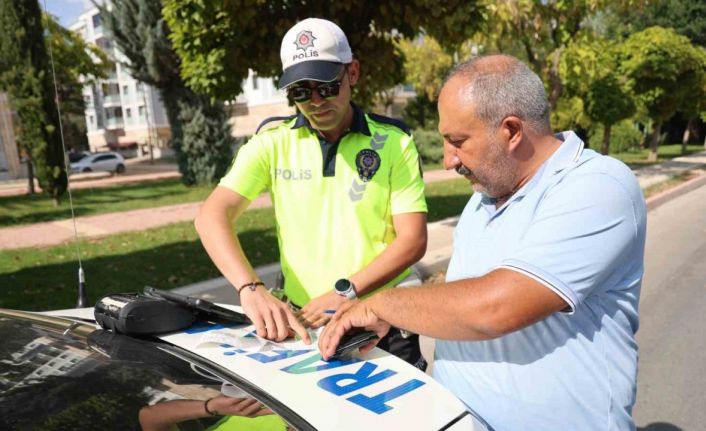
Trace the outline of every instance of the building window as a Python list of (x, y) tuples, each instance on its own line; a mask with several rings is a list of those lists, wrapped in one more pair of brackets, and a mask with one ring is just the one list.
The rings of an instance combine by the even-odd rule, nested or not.
[(145, 106), (139, 106), (139, 117), (142, 119), (144, 119), (146, 114), (146, 111)]
[(127, 118), (131, 118), (131, 108), (126, 108), (126, 116)]
[(252, 86), (254, 90), (257, 90), (258, 88), (258, 76), (257, 74), (253, 74), (252, 79)]
[(89, 123), (92, 127), (94, 124), (94, 119), (93, 115), (89, 115)]
[(123, 94), (126, 98), (129, 94), (129, 89), (128, 85), (123, 85), (122, 89), (123, 93)]
[(100, 14), (97, 14), (92, 17), (93, 27), (97, 29), (102, 27), (102, 18)]

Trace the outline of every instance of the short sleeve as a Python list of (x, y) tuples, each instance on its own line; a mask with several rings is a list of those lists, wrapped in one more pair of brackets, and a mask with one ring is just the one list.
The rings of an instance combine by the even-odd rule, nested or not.
[(270, 166), (268, 154), (269, 145), (258, 135), (256, 135), (240, 148), (229, 170), (223, 178), (219, 181), (219, 186), (225, 187), (236, 192), (252, 201), (270, 186)]
[(513, 253), (502, 262), (501, 267), (522, 272), (549, 287), (564, 299), (573, 311), (585, 298), (610, 286), (615, 286), (615, 281), (641, 257), (636, 205), (630, 197), (634, 195), (620, 182), (609, 175), (597, 173), (568, 177), (548, 191), (538, 207), (532, 224)]
[(391, 207), (392, 215), (414, 212), (427, 212), (427, 207), (424, 192), (424, 184), (421, 173), (421, 167), (418, 153), (412, 138), (406, 135), (400, 140), (400, 154), (393, 162), (391, 173)]

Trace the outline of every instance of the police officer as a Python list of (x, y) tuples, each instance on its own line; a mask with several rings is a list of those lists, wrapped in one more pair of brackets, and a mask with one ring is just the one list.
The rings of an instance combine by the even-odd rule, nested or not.
[[(299, 114), (285, 119), (280, 124), (258, 132), (240, 149), (232, 167), (202, 206), (195, 225), (204, 246), (217, 267), (237, 290), (243, 309), (253, 322), (260, 336), (281, 342), (293, 329), (306, 343), (311, 340), (304, 326), (321, 327), (341, 304), (399, 284), (410, 275), (409, 267), (424, 255), (426, 248), (426, 208), (417, 150), (409, 131), (403, 123), (381, 116), (363, 113), (351, 100), (351, 90), (360, 77), (360, 64), (353, 56), (346, 36), (336, 24), (322, 19), (309, 18), (296, 24), (284, 35), (280, 52), (283, 68), (279, 86), (297, 106)], [(231, 226), (255, 198), (265, 190), (270, 193), (276, 217), (284, 290), (289, 305), (273, 296), (259, 279), (247, 259)], [(423, 369), (426, 365), (420, 353), (417, 336), (406, 338), (394, 330), (378, 345)]]

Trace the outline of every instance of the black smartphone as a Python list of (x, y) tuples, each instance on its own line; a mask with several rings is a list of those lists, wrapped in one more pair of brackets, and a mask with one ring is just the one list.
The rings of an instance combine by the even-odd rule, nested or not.
[(334, 354), (330, 359), (332, 360), (339, 359), (344, 359), (350, 356), (354, 350), (359, 348), (379, 338), (375, 332), (371, 331), (363, 331), (357, 332), (348, 332), (342, 337), (338, 345)]

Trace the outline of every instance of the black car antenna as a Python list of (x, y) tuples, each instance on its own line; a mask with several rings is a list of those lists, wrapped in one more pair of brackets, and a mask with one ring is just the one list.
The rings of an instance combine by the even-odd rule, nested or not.
[[(58, 116), (60, 136), (64, 158), (65, 173), (67, 177), (67, 187), (74, 232), (74, 242), (76, 246), (76, 254), (79, 266), (78, 271), (78, 294), (76, 308), (82, 308), (88, 306), (88, 299), (86, 291), (84, 270), (82, 266), (80, 242), (78, 235), (72, 194), (71, 183), (68, 173), (70, 167), (68, 162), (61, 115), (61, 110), (53, 56), (52, 43), (47, 43), (49, 50), (51, 69), (55, 94), (55, 100)], [(44, 0), (44, 13), (48, 15), (46, 0)], [(51, 35), (51, 25), (47, 24), (47, 32)]]

